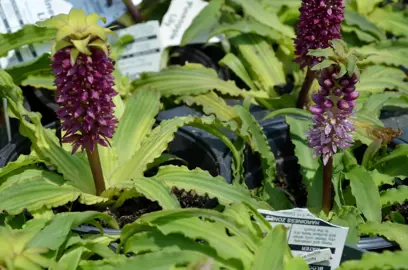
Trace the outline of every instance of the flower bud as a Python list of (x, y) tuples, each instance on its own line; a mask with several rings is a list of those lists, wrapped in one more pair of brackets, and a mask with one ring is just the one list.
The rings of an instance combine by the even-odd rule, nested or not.
[(352, 101), (358, 98), (360, 94), (358, 93), (360, 92), (355, 91), (353, 92), (352, 92), (348, 94), (344, 95), (343, 99), (347, 101)]
[(322, 87), (323, 86), (327, 88), (330, 88), (334, 86), (333, 82), (331, 81), (333, 80), (328, 79), (324, 80)]
[(351, 110), (352, 109), (356, 106), (356, 101), (354, 100), (350, 101), (347, 101), (348, 104)]
[(345, 110), (349, 109), (350, 106), (349, 106), (348, 102), (342, 99), (337, 102), (337, 107), (341, 110)]
[(315, 106), (311, 106), (309, 109), (312, 114), (320, 114), (324, 112), (324, 108), (320, 107), (321, 106), (313, 105)]
[(345, 87), (346, 87), (351, 84), (350, 83), (349, 79), (341, 79), (339, 82), (340, 86)]
[(338, 89), (333, 90), (333, 95), (337, 96), (338, 97), (342, 95), (343, 93), (341, 89), (337, 88)]
[(315, 103), (320, 105), (321, 104), (325, 101), (325, 99), (323, 95), (317, 94), (313, 94), (312, 97), (312, 99)]
[(333, 107), (333, 105), (334, 105), (332, 100), (328, 99), (326, 99), (323, 104), (325, 108), (328, 108), (329, 109)]
[(318, 92), (320, 95), (327, 96), (330, 94), (330, 90), (326, 89), (327, 88), (320, 87), (318, 90)]
[(352, 93), (354, 90), (355, 92), (356, 87), (354, 86), (349, 86), (351, 87), (343, 88), (343, 92), (347, 94)]

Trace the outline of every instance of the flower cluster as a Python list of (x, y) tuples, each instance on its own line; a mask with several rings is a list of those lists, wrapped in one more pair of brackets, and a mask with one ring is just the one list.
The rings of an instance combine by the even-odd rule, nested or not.
[(330, 46), (329, 41), (335, 39), (340, 39), (341, 35), (340, 31), (341, 23), (344, 17), (344, 9), (343, 0), (302, 0), (302, 5), (300, 9), (300, 16), (298, 25), (296, 27), (296, 34), (297, 36), (295, 40), (296, 54), (298, 57), (294, 60), (299, 63), (302, 68), (306, 66), (310, 67), (318, 62), (317, 58), (312, 56), (308, 56), (309, 49), (326, 48)]
[(114, 68), (113, 60), (109, 58), (109, 49), (107, 43), (107, 34), (114, 34), (111, 29), (101, 27), (98, 22), (105, 19), (96, 14), (86, 15), (83, 10), (72, 8), (69, 14), (60, 14), (37, 24), (50, 28), (57, 29), (56, 36), (52, 51), (52, 69), (56, 76), (54, 82), (56, 86), (56, 101), (60, 107), (57, 114), (61, 121), (62, 129), (66, 132), (61, 141), (73, 143), (73, 154), (80, 148), (89, 152), (93, 153), (97, 144), (107, 146), (114, 133), (118, 121), (114, 116), (114, 104), (112, 98), (118, 93), (113, 89), (114, 79), (112, 75)]
[(75, 153), (80, 146), (83, 149), (88, 148), (92, 153), (97, 143), (107, 147), (108, 138), (112, 138), (118, 120), (113, 115), (115, 106), (111, 98), (118, 94), (112, 87), (114, 86), (112, 73), (114, 69), (113, 62), (102, 50), (96, 49), (92, 49), (90, 55), (80, 53), (72, 66), (70, 57), (72, 48), (67, 47), (57, 51), (53, 58), (52, 68), (56, 76), (54, 81), (57, 88), (56, 95), (56, 101), (60, 107), (57, 114), (61, 121), (62, 128), (66, 132), (61, 141), (73, 143), (73, 148), (72, 152)]
[(337, 65), (332, 65), (324, 69), (320, 72), (318, 81), (320, 86), (318, 93), (313, 94), (312, 98), (315, 104), (309, 108), (314, 115), (312, 128), (306, 135), (310, 145), (315, 151), (315, 157), (322, 155), (325, 166), (330, 158), (336, 153), (338, 149), (343, 150), (353, 144), (353, 139), (351, 134), (354, 130), (353, 122), (349, 119), (356, 104), (356, 100), (359, 96), (355, 86), (358, 81), (357, 73), (353, 73), (351, 77), (347, 74), (337, 79), (340, 69)]

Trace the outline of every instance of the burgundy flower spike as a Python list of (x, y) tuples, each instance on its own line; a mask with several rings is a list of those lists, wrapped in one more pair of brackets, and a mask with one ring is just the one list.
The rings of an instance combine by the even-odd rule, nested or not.
[(340, 31), (341, 23), (344, 17), (344, 9), (343, 0), (302, 0), (302, 5), (300, 9), (300, 16), (298, 25), (296, 27), (296, 34), (295, 45), (297, 58), (294, 60), (300, 64), (301, 68), (308, 66), (310, 67), (318, 62), (318, 58), (307, 55), (310, 49), (326, 48), (330, 46), (329, 41), (335, 39), (340, 39), (341, 35)]
[(52, 69), (56, 75), (55, 84), (57, 88), (56, 95), (56, 100), (60, 107), (57, 113), (62, 122), (62, 129), (66, 131), (65, 135), (62, 139), (63, 142), (69, 142), (73, 143), (73, 148), (72, 152), (75, 153), (80, 146), (82, 149), (89, 148), (92, 153), (97, 143), (107, 147), (108, 139), (112, 138), (115, 129), (118, 122), (114, 115), (114, 104), (111, 98), (118, 94), (112, 87), (114, 86), (112, 73), (114, 69), (113, 62), (102, 50), (92, 48), (90, 56), (80, 52), (73, 66), (70, 59), (71, 48), (64, 48), (56, 52), (53, 58)]

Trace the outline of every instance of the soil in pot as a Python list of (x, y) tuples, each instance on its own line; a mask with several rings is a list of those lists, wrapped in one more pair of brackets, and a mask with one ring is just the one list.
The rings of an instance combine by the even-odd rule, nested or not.
[[(133, 222), (145, 214), (158, 211), (162, 209), (159, 204), (144, 197), (138, 197), (126, 200), (123, 205), (117, 208), (113, 208), (107, 207), (103, 212), (115, 218), (118, 223), (120, 228)], [(211, 198), (206, 194), (205, 196), (201, 196), (192, 190), (188, 191), (174, 187), (173, 186), (172, 192), (177, 198), (182, 208), (197, 208), (214, 209), (219, 205), (217, 199)], [(92, 210), (100, 211), (101, 209), (91, 206), (80, 204), (77, 200), (69, 205), (63, 206), (53, 209), (55, 213), (66, 212), (67, 210), (75, 212), (79, 212)], [(101, 226), (107, 227), (107, 224), (101, 222)]]

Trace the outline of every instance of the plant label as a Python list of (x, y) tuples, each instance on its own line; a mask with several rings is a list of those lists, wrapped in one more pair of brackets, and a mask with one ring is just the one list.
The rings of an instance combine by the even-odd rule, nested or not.
[(116, 33), (120, 36), (128, 34), (134, 37), (134, 41), (126, 46), (125, 50), (121, 55), (117, 61), (118, 69), (131, 80), (137, 79), (142, 72), (155, 72), (160, 71), (161, 48), (160, 37), (160, 29), (158, 21), (149, 21), (149, 22), (137, 24), (127, 28), (119, 30)]
[[(11, 33), (22, 29), (25, 24), (34, 24), (39, 21), (47, 19), (55, 15), (63, 13), (68, 14), (71, 8), (80, 8), (84, 9), (85, 13), (97, 13), (107, 19), (107, 24), (112, 22), (126, 12), (126, 8), (121, 0), (114, 0), (109, 8), (106, 0), (89, 0), (85, 1), (81, 0), (2, 0), (0, 3), (0, 33)], [(48, 44), (34, 44), (20, 48), (9, 53), (8, 57), (1, 58), (0, 63), (2, 68), (10, 67), (19, 64), (32, 60), (45, 53), (50, 52), (51, 46)]]
[[(164, 16), (160, 28), (163, 48), (171, 46), (176, 46), (180, 45), (184, 33), (191, 24), (193, 20), (208, 3), (201, 0), (172, 0), (168, 10)], [(206, 43), (208, 38), (208, 33), (201, 33), (203, 34), (191, 43)], [(209, 42), (219, 42), (218, 38), (214, 37), (209, 40)]]
[(309, 269), (314, 270), (330, 270), (335, 269), (339, 266), (348, 231), (348, 227), (343, 227), (332, 224), (314, 216), (309, 210), (301, 208), (294, 208), (296, 209), (278, 211), (258, 210), (272, 226), (282, 224), (288, 229), (287, 234), (287, 240), (293, 256), (302, 256), (309, 265)]

